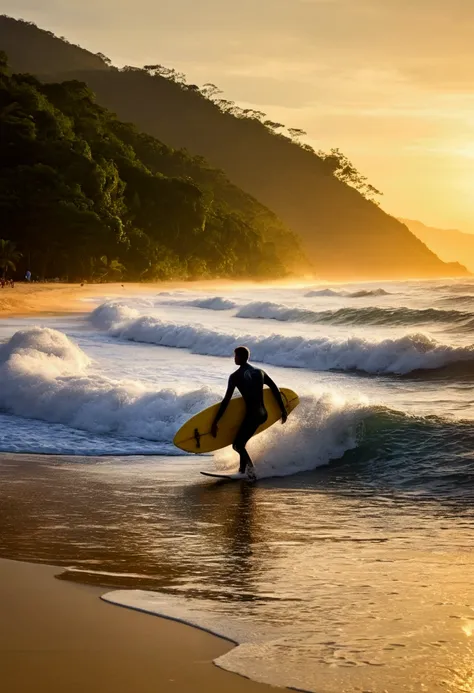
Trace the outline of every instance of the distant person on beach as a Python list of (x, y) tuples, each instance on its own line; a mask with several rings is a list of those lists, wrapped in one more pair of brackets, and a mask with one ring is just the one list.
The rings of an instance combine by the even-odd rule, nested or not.
[(255, 368), (248, 363), (250, 352), (246, 346), (240, 346), (234, 350), (234, 359), (239, 368), (229, 378), (227, 391), (212, 425), (211, 432), (213, 436), (217, 437), (218, 423), (224, 414), (236, 387), (245, 401), (246, 409), (246, 414), (233, 444), (233, 449), (240, 455), (240, 462), (239, 473), (243, 474), (247, 472), (249, 476), (254, 477), (253, 463), (246, 449), (246, 445), (256, 432), (259, 427), (267, 420), (268, 416), (264, 403), (263, 394), (263, 388), (266, 384), (271, 390), (280, 408), (282, 416), (282, 424), (287, 421), (287, 413), (279, 389), (273, 381), (263, 370)]
[(31, 280), (31, 272), (32, 271), (28, 270), (25, 275), (25, 278), (27, 282), (30, 282)]

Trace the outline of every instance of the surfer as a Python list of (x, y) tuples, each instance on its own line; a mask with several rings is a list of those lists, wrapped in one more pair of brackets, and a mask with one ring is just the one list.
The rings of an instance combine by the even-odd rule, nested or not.
[(253, 463), (245, 446), (257, 430), (268, 418), (263, 399), (263, 388), (266, 384), (271, 390), (281, 410), (283, 424), (287, 419), (287, 413), (279, 389), (273, 381), (263, 370), (255, 368), (248, 363), (250, 352), (246, 346), (238, 346), (234, 352), (234, 359), (239, 368), (229, 378), (227, 391), (212, 425), (211, 432), (213, 436), (217, 436), (219, 419), (223, 416), (236, 388), (240, 391), (246, 406), (246, 414), (233, 444), (233, 449), (240, 455), (240, 464), (239, 473), (246, 474), (247, 467), (249, 475), (254, 476)]

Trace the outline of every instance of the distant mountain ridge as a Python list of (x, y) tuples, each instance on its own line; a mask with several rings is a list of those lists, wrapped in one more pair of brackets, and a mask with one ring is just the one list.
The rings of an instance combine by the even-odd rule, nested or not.
[(231, 181), (274, 212), (300, 237), (317, 274), (322, 278), (416, 277), (466, 274), (467, 270), (458, 263), (444, 263), (400, 222), (366, 199), (356, 190), (337, 179), (324, 160), (307, 149), (272, 131), (257, 118), (237, 116), (204, 96), (196, 85), (186, 85), (160, 75), (134, 68), (120, 70), (109, 65), (104, 56), (92, 54), (30, 24), (0, 16), (0, 46), (9, 56), (14, 71), (30, 71), (43, 80), (79, 79), (84, 81), (96, 92), (99, 103), (117, 113), (120, 119), (129, 121), (172, 147), (188, 149), (192, 154), (203, 156), (214, 166), (223, 170)]
[(400, 219), (410, 230), (413, 233), (445, 262), (461, 262), (472, 272), (474, 272), (474, 234), (467, 233), (456, 229), (441, 229), (428, 226), (419, 221), (406, 219)]

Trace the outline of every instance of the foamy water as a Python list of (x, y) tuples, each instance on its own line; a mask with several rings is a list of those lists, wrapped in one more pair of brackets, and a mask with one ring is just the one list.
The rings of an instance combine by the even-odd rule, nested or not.
[[(11, 486), (10, 497), (43, 529), (8, 533), (0, 542), (2, 553), (79, 568), (82, 578), (128, 589), (108, 595), (112, 602), (188, 621), (240, 643), (218, 664), (258, 680), (315, 691), (467, 691), (474, 593), (470, 586), (474, 431), (471, 400), (474, 368), (474, 281), (396, 282), (339, 286), (238, 287), (209, 291), (155, 292), (118, 301), (97, 295), (90, 315), (4, 321), (0, 326), (0, 451), (77, 456), (37, 466), (49, 481), (36, 506), (34, 460), (27, 462), (32, 485)], [(217, 486), (200, 477), (199, 470), (236, 470), (237, 460), (231, 449), (197, 459), (184, 456), (171, 445), (175, 432), (191, 416), (222, 397), (232, 367), (232, 350), (243, 342), (251, 348), (253, 358), (281, 385), (297, 390), (302, 401), (285, 426), (273, 427), (249, 443), (260, 481), (255, 487)], [(3, 468), (5, 483), (16, 481), (13, 461)], [(76, 525), (68, 527), (72, 504)], [(67, 508), (60, 498), (72, 498)]]

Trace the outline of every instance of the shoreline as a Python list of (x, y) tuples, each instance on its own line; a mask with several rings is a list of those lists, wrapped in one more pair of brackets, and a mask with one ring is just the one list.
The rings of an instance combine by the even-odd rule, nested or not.
[(88, 304), (83, 300), (103, 295), (111, 299), (115, 299), (121, 296), (147, 294), (154, 292), (191, 288), (199, 289), (223, 287), (236, 282), (216, 281), (209, 280), (197, 282), (171, 281), (145, 284), (141, 283), (128, 283), (84, 284), (38, 283), (17, 283), (14, 288), (6, 287), (0, 290), (0, 318), (17, 317), (23, 317), (35, 315), (54, 314), (81, 313), (87, 312), (93, 308), (94, 304)]
[[(122, 296), (156, 293), (173, 290), (217, 291), (237, 286), (241, 288), (297, 286), (309, 286), (312, 282), (324, 288), (333, 285), (372, 284), (385, 281), (404, 281), (386, 279), (332, 280), (303, 277), (299, 279), (288, 279), (261, 282), (249, 280), (225, 279), (212, 279), (191, 281), (177, 280), (168, 280), (160, 282), (142, 283), (124, 282), (93, 284), (34, 283), (28, 284), (24, 282), (17, 283), (14, 288), (6, 287), (0, 290), (0, 319), (11, 317), (22, 317), (34, 315), (77, 313), (89, 312), (95, 306), (90, 302), (89, 307), (83, 299), (103, 296), (113, 300)], [(430, 277), (411, 280), (418, 281), (452, 280), (458, 278), (446, 277)]]
[(163, 292), (176, 290), (217, 291), (236, 286), (247, 288), (262, 286), (281, 286), (286, 283), (292, 285), (305, 284), (304, 280), (287, 282), (269, 282), (265, 283), (248, 280), (216, 280), (210, 279), (193, 281), (175, 280), (147, 283), (123, 283), (83, 284), (39, 283), (28, 284), (23, 282), (16, 284), (14, 288), (6, 287), (0, 290), (0, 319), (12, 317), (24, 317), (37, 315), (79, 313), (90, 312), (95, 306), (92, 302), (88, 303), (83, 300), (102, 296), (108, 299), (115, 299), (128, 296)]
[(154, 693), (158, 691), (203, 691), (215, 693), (225, 690), (231, 693), (269, 693), (276, 688), (221, 669), (212, 662), (233, 648), (229, 641), (184, 623), (112, 605), (101, 598), (108, 590), (103, 588), (54, 579), (63, 569), (52, 566), (0, 558), (0, 605), (4, 626), (0, 631), (0, 666), (5, 689), (17, 693), (63, 693), (64, 689), (71, 693), (100, 693), (112, 691), (116, 693)]

